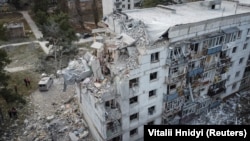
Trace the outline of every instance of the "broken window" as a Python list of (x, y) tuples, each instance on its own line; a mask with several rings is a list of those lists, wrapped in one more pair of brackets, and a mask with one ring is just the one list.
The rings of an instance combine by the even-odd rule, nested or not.
[(155, 52), (157, 53), (152, 53), (151, 56), (151, 63), (158, 62), (159, 60), (159, 52)]
[(209, 72), (205, 72), (207, 73), (203, 73), (203, 80), (205, 80), (210, 77), (207, 76), (209, 76)]
[(207, 48), (209, 44), (209, 40), (204, 40), (203, 43), (203, 48)]
[(172, 68), (171, 72), (172, 70), (171, 74), (179, 72), (178, 71), (178, 67), (176, 67)]
[(237, 34), (237, 38), (240, 39), (242, 34), (242, 31), (238, 31)]
[(138, 133), (138, 129), (136, 128), (130, 131), (130, 136), (133, 136), (137, 134)]
[(243, 51), (244, 50), (246, 49), (248, 44), (246, 42), (243, 47)]
[(177, 47), (179, 48), (175, 48), (174, 51), (174, 55), (177, 56), (178, 55), (179, 56), (181, 52), (181, 48)]
[(235, 53), (237, 49), (237, 47), (234, 47), (232, 51), (232, 53)]
[(212, 6), (211, 4), (211, 9), (215, 9), (215, 6), (217, 6), (213, 4)]
[(131, 98), (130, 97), (129, 102), (131, 104), (133, 104), (138, 102), (138, 97), (136, 96)]
[(110, 100), (105, 102), (105, 107), (109, 108), (113, 108), (111, 109), (116, 108), (116, 103), (114, 99)]
[(138, 113), (137, 113), (130, 115), (130, 121), (137, 120), (138, 118)]
[(243, 62), (244, 58), (242, 58), (244, 57), (240, 58), (239, 63), (240, 64)]
[(169, 86), (170, 88), (170, 90), (172, 90), (176, 88), (176, 84), (173, 84)]
[(237, 83), (235, 83), (232, 85), (232, 89), (235, 89), (237, 85)]
[(150, 81), (153, 80), (157, 79), (157, 72), (152, 72), (154, 73), (150, 73)]
[(195, 52), (196, 53), (197, 53), (199, 45), (199, 43), (193, 43), (195, 44), (191, 44), (190, 47), (191, 51)]
[(190, 62), (189, 65), (190, 68), (193, 69), (195, 68), (195, 62)]
[(241, 36), (241, 32), (237, 31), (238, 32), (234, 32), (226, 35), (226, 39), (225, 42), (227, 43), (235, 41), (237, 38), (238, 40), (238, 36)]
[(148, 125), (154, 125), (154, 121), (151, 121), (146, 124)]
[(156, 95), (156, 89), (149, 91), (149, 97), (157, 96)]
[(240, 71), (238, 71), (237, 73), (236, 71), (235, 77), (238, 77), (240, 75)]
[(149, 115), (153, 115), (153, 114), (155, 111), (155, 106), (150, 106), (152, 107), (148, 108), (148, 113)]
[(129, 88), (137, 87), (139, 84), (139, 78), (136, 78), (129, 80)]

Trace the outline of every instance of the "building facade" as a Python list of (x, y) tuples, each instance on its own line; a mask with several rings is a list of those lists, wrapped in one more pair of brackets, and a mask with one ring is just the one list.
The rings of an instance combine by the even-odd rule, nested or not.
[(6, 33), (7, 37), (10, 38), (14, 39), (15, 38), (21, 38), (25, 37), (25, 32), (24, 25), (21, 21), (21, 23), (11, 23), (3, 25), (6, 27), (6, 30), (7, 28)]
[(136, 8), (141, 6), (143, 0), (102, 0), (103, 14), (105, 16), (112, 13), (112, 12), (117, 10), (120, 11), (128, 10)]
[(76, 88), (80, 107), (94, 137), (99, 141), (105, 140), (112, 141), (120, 140), (124, 141), (143, 140), (143, 126), (149, 124), (185, 124), (191, 117), (201, 114), (218, 105), (222, 99), (235, 93), (243, 87), (243, 82), (246, 86), (249, 77), (250, 33), (250, 7), (244, 6), (237, 3), (228, 1), (211, 0), (177, 5), (164, 6), (120, 12), (115, 12), (107, 17), (104, 22), (108, 27), (100, 33), (95, 33), (105, 36), (101, 41), (97, 41), (92, 45), (93, 51), (84, 55), (85, 64), (91, 68), (93, 75), (80, 79), (77, 83)]

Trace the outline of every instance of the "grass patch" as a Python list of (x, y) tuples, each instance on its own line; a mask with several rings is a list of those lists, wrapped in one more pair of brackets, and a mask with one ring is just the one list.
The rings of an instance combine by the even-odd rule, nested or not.
[(10, 47), (5, 48), (7, 52), (9, 57), (12, 61), (7, 67), (11, 68), (13, 67), (17, 67), (30, 65), (35, 66), (38, 60), (39, 56), (40, 56), (44, 53), (39, 44), (33, 43), (35, 44), (29, 44), (20, 46)]
[[(22, 95), (23, 96), (28, 96), (38, 88), (38, 85), (37, 85), (40, 79), (40, 74), (37, 73), (32, 70), (26, 70), (24, 71), (14, 72), (9, 74), (10, 76), (9, 85), (8, 87), (14, 91), (12, 92), (15, 92), (14, 88), (15, 84), (17, 86), (18, 94)], [(31, 83), (31, 87), (26, 87), (24, 80), (25, 78), (29, 78), (29, 79)]]
[[(21, 13), (15, 12), (11, 12), (13, 13), (0, 13), (0, 23), (18, 23), (22, 22), (24, 25), (24, 27), (25, 31), (31, 31), (31, 29), (24, 17), (23, 17)], [(36, 39), (33, 33), (25, 32), (28, 33), (30, 34), (25, 34), (29, 37), (25, 38), (21, 38), (13, 39), (3, 42), (4, 41), (0, 41), (0, 44), (14, 43), (19, 42), (34, 40)]]
[(0, 22), (7, 23), (19, 22), (23, 22), (24, 24), (25, 31), (26, 30), (31, 30), (31, 29), (28, 24), (26, 20), (24, 18), (21, 13), (15, 12), (11, 13), (4, 13), (0, 14)]
[[(3, 124), (0, 124), (0, 139), (4, 132), (20, 131), (19, 129), (24, 128), (22, 127), (24, 119), (26, 119), (28, 115), (32, 113), (33, 109), (33, 108), (28, 105), (30, 105), (29, 103), (30, 99), (29, 98), (30, 94), (36, 90), (37, 90), (38, 87), (37, 84), (40, 79), (40, 75), (32, 70), (24, 70), (26, 71), (21, 71), (17, 72), (9, 73), (10, 77), (10, 79), (8, 82), (8, 88), (12, 89), (12, 90), (15, 95), (14, 85), (17, 85), (18, 91), (18, 95), (22, 97), (26, 100), (26, 105), (23, 104), (19, 102), (6, 103), (6, 102), (1, 96), (0, 99), (0, 108), (2, 109), (3, 117), (4, 115), (4, 120)], [(17, 119), (13, 119), (9, 118), (8, 111), (10, 108), (14, 107), (16, 108), (18, 113), (18, 117)], [(25, 78), (29, 78), (31, 82), (31, 87), (26, 87), (23, 79)], [(13, 124), (17, 124), (17, 126), (13, 128)]]

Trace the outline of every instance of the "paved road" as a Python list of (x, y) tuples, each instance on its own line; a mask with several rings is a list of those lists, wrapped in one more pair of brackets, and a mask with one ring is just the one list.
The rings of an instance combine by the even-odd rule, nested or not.
[(38, 41), (30, 41), (28, 42), (24, 42), (18, 43), (8, 44), (0, 46), (0, 49), (5, 47), (12, 46), (18, 46), (25, 45), (33, 43), (38, 43)]
[(16, 72), (30, 69), (33, 67), (30, 65), (26, 65), (28, 66), (24, 66), (11, 68), (5, 67), (7, 68), (3, 69), (9, 72)]
[[(31, 18), (28, 12), (26, 11), (22, 11), (20, 12), (26, 20), (30, 27), (37, 40), (28, 42), (16, 43), (4, 45), (0, 46), (0, 48), (2, 48), (10, 46), (17, 46), (33, 43), (38, 43), (46, 54), (48, 54), (50, 49), (51, 48), (46, 47), (46, 43), (47, 45), (48, 41), (39, 41), (43, 36), (42, 32), (39, 30), (35, 23)], [(74, 42), (74, 44), (80, 44), (84, 43), (91, 42), (94, 40), (92, 36), (91, 38), (83, 39), (78, 40), (80, 41)]]
[(39, 39), (43, 37), (43, 34), (42, 33), (38, 28), (35, 23), (31, 18), (28, 12), (26, 11), (22, 11), (20, 12), (26, 20), (30, 27), (33, 32), (34, 36), (35, 34), (36, 39)]
[[(40, 39), (43, 38), (43, 34), (42, 33), (38, 28), (34, 21), (31, 18), (28, 12), (26, 11), (22, 11), (20, 12), (26, 20), (30, 27), (32, 31), (36, 38), (36, 39)], [(47, 41), (38, 41), (38, 42), (45, 53), (48, 54), (49, 52), (49, 50), (46, 46)]]

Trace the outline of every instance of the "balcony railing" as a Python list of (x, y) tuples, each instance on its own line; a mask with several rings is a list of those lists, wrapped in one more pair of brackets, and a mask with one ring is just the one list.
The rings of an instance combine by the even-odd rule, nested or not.
[(196, 76), (198, 74), (203, 73), (204, 69), (200, 67), (196, 67), (198, 68), (190, 69), (188, 74), (190, 78), (191, 77)]
[(225, 87), (221, 87), (219, 88), (213, 89), (209, 89), (208, 94), (210, 96), (212, 96), (220, 94), (225, 92), (226, 90), (226, 88)]
[(121, 118), (121, 113), (118, 107), (114, 108), (107, 107), (105, 108), (106, 110), (105, 117), (106, 121), (113, 121)]
[(217, 63), (211, 63), (213, 64), (209, 64), (205, 65), (204, 70), (207, 71), (213, 69), (215, 69), (217, 67)]
[(168, 58), (166, 60), (166, 64), (169, 66), (175, 66), (187, 63), (189, 61), (183, 57), (185, 56), (183, 56), (181, 57), (176, 59), (172, 59)]
[(209, 55), (217, 53), (221, 51), (222, 49), (222, 45), (220, 45), (215, 47), (209, 48), (207, 50), (207, 55)]
[(106, 133), (107, 137), (107, 141), (108, 140), (120, 135), (122, 132), (122, 130), (121, 125), (116, 125), (112, 126), (112, 127), (107, 129)]
[(227, 56), (223, 57), (221, 57), (220, 64), (221, 62), (222, 66), (229, 65), (232, 63), (231, 58)]

